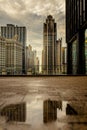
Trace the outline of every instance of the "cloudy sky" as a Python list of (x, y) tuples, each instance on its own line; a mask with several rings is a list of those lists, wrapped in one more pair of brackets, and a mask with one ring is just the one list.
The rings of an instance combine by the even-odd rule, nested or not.
[(41, 53), (43, 45), (43, 23), (44, 23), (47, 16), (47, 15), (51, 14), (54, 17), (57, 24), (58, 39), (62, 37), (63, 39), (63, 44), (65, 44), (65, 0), (0, 0), (0, 26), (3, 25), (9, 24), (13, 24), (17, 25), (22, 26), (22, 25), (27, 27), (27, 45), (30, 44), (32, 45), (33, 49), (35, 49), (37, 50), (37, 54), (41, 59)]

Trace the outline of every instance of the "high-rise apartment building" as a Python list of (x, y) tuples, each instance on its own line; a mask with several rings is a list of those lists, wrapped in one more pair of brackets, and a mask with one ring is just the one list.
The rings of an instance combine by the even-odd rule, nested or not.
[(16, 24), (16, 26), (11, 24), (7, 24), (7, 26), (1, 26), (1, 36), (6, 38), (9, 39), (15, 39), (19, 42), (21, 43), (23, 48), (22, 49), (22, 73), (25, 73), (26, 72), (26, 68), (25, 55), (26, 39), (26, 27), (21, 26), (17, 26)]
[(44, 59), (43, 63), (42, 67), (43, 65), (43, 73), (46, 74), (55, 74), (56, 72), (56, 47), (57, 33), (57, 26), (54, 19), (50, 14), (49, 17), (48, 15), (45, 24), (44, 22), (43, 29), (43, 55)]
[(67, 50), (67, 70), (68, 74), (87, 74), (87, 0), (66, 0), (66, 34)]

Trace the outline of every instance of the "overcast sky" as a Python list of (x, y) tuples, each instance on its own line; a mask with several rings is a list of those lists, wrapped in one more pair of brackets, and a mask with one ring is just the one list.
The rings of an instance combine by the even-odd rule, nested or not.
[(30, 44), (32, 45), (33, 49), (36, 49), (39, 57), (41, 58), (41, 53), (43, 45), (43, 23), (44, 23), (47, 16), (48, 14), (53, 15), (54, 18), (57, 24), (58, 39), (62, 37), (63, 39), (63, 44), (65, 44), (65, 0), (0, 0), (0, 26), (3, 25), (10, 24), (14, 24), (20, 26), (26, 26), (27, 30), (27, 45)]

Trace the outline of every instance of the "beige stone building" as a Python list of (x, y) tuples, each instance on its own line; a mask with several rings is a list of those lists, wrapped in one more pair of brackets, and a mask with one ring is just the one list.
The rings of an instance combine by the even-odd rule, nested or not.
[(6, 68), (7, 74), (8, 74), (14, 75), (19, 74), (17, 75), (22, 74), (22, 46), (18, 41), (11, 39), (6, 39)]
[(2, 37), (0, 37), (0, 75), (2, 75), (6, 74), (6, 42), (4, 38)]
[(18, 42), (16, 40), (10, 39), (6, 39), (6, 67), (7, 75), (14, 75), (19, 74), (17, 75), (22, 74), (22, 45)]

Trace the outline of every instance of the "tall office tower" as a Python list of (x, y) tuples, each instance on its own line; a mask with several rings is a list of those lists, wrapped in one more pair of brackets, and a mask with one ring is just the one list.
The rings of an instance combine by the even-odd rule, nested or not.
[(6, 39), (6, 70), (8, 75), (18, 75), (22, 74), (22, 46), (18, 41), (11, 39)]
[(50, 15), (48, 16), (47, 17), (45, 24), (44, 22), (43, 29), (43, 51), (44, 55), (43, 53), (44, 57), (44, 69), (43, 67), (44, 71), (44, 74), (55, 74), (56, 70), (56, 46), (57, 32), (57, 26), (55, 22), (55, 21), (51, 15)]
[(0, 38), (0, 75), (2, 75), (6, 74), (6, 43), (5, 38), (1, 37)]
[(68, 74), (87, 74), (87, 0), (66, 0), (66, 34), (67, 50), (67, 70)]
[(11, 24), (7, 24), (7, 26), (1, 26), (1, 36), (6, 38), (9, 39), (14, 39), (19, 40), (17, 41), (21, 43), (23, 47), (22, 52), (22, 73), (25, 73), (26, 72), (26, 68), (25, 65), (26, 67), (25, 62), (26, 64), (25, 59), (25, 54), (26, 40), (26, 27), (21, 26), (17, 26), (16, 24), (16, 26)]

